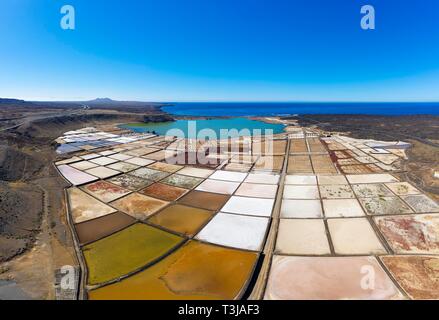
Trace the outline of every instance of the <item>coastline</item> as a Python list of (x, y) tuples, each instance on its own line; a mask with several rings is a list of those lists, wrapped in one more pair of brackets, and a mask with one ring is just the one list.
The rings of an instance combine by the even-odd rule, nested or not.
[(231, 116), (266, 117), (281, 117), (286, 116), (311, 114), (315, 115), (319, 114), (338, 115), (342, 114), (351, 115), (371, 115), (375, 116), (384, 115), (392, 116), (405, 115), (439, 115), (439, 103), (435, 102), (372, 102), (370, 103), (362, 102), (259, 102), (180, 102), (176, 103), (170, 103), (160, 106), (160, 110), (175, 116), (190, 117), (223, 117), (224, 115)]

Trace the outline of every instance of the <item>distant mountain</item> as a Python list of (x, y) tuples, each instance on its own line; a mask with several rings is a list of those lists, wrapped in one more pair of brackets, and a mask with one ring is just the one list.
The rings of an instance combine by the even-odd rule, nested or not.
[(86, 103), (93, 104), (110, 104), (117, 103), (117, 101), (115, 101), (109, 98), (97, 98), (95, 99), (90, 101), (86, 101)]
[(102, 107), (115, 107), (136, 108), (152, 108), (163, 105), (162, 103), (147, 102), (137, 101), (119, 101), (113, 100), (110, 98), (99, 98), (89, 101), (83, 101), (82, 103), (89, 106), (97, 108)]
[(83, 108), (85, 104), (91, 109), (108, 109), (122, 111), (126, 111), (142, 113), (161, 112), (160, 107), (166, 104), (161, 103), (150, 102), (132, 101), (116, 101), (109, 98), (99, 98), (89, 101), (27, 101), (18, 99), (0, 98), (0, 104), (2, 109), (16, 107), (25, 108), (29, 107), (36, 108), (49, 108), (54, 109), (63, 108)]
[(0, 98), (0, 104), (25, 104), (30, 103), (23, 100), (17, 99), (4, 98)]

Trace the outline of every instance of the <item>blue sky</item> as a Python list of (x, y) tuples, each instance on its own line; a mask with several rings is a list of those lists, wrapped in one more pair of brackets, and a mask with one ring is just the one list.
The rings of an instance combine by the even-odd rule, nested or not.
[[(84, 100), (100, 97), (109, 97), (120, 100), (168, 101), (439, 101), (439, 0), (410, 1), (394, 0), (147, 0), (8, 0), (0, 2), (0, 97), (11, 97), (40, 100)], [(366, 4), (374, 5), (376, 12), (376, 30), (366, 31), (360, 28), (360, 7)], [(76, 8), (76, 29), (67, 31), (60, 28), (60, 8), (67, 3)]]

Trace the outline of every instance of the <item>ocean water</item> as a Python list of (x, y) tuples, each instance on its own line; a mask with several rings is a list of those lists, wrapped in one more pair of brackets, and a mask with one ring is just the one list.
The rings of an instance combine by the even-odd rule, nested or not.
[(254, 135), (275, 134), (283, 132), (284, 125), (267, 123), (250, 119), (237, 117), (238, 118), (201, 120), (178, 120), (173, 122), (155, 123), (132, 123), (120, 125), (119, 128), (129, 129), (135, 132), (154, 132), (160, 135), (177, 136), (183, 138), (200, 138), (201, 134), (203, 138), (208, 134), (211, 139), (222, 138), (228, 138), (221, 135), (221, 130), (228, 130), (237, 129), (229, 132), (228, 136), (232, 138), (240, 136)]
[(267, 116), (297, 114), (357, 114), (380, 115), (439, 115), (439, 103), (273, 103), (268, 102), (264, 103), (241, 103), (217, 103), (209, 102), (205, 103), (201, 102), (183, 102), (179, 103), (173, 103), (168, 106), (161, 108), (166, 112), (176, 115), (199, 116), (234, 116), (238, 117), (247, 116)]

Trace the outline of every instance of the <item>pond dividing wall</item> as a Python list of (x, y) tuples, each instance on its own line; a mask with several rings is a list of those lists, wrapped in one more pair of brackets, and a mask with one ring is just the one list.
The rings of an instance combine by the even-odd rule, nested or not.
[[(401, 182), (393, 173), (395, 155), (402, 159), (405, 153), (373, 148), (365, 141), (344, 137), (324, 138), (308, 137), (303, 133), (291, 136), (288, 145), (285, 136), (277, 139), (272, 153), (246, 154), (239, 152), (211, 155), (217, 160), (209, 166), (196, 163), (188, 165), (166, 163), (166, 156), (176, 157), (177, 148), (167, 152), (166, 148), (175, 142), (158, 137), (119, 144), (117, 148), (79, 155), (57, 163), (58, 169), (74, 186), (67, 190), (67, 199), (86, 273), (84, 288), (88, 299), (240, 299), (258, 287), (259, 279), (264, 287), (256, 298), (275, 299), (423, 299), (439, 298), (439, 289), (435, 285), (439, 252), (439, 204), (407, 182)], [(377, 283), (374, 290), (360, 289), (361, 266), (366, 264), (374, 269)], [(253, 145), (265, 145), (264, 139), (252, 138)], [(258, 261), (269, 267), (264, 275)], [(266, 241), (270, 228), (276, 232), (270, 232), (271, 242)], [(261, 252), (268, 242), (272, 249)]]

